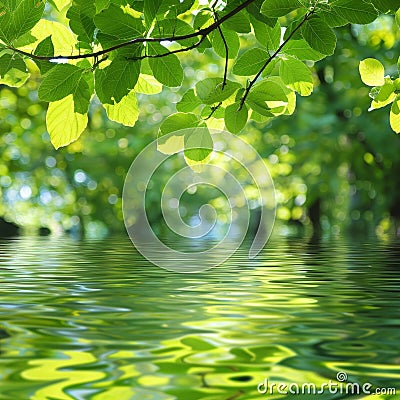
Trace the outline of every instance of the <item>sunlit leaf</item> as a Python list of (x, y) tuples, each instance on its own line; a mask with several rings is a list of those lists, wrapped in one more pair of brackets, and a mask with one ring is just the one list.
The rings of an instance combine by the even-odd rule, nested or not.
[(56, 149), (67, 145), (78, 139), (87, 126), (88, 118), (86, 114), (79, 114), (74, 111), (74, 102), (72, 94), (58, 101), (50, 103), (46, 115), (46, 121), (47, 129), (53, 145)]
[(247, 122), (248, 116), (248, 110), (245, 104), (240, 108), (240, 102), (236, 102), (226, 107), (225, 112), (225, 118), (224, 116), (226, 128), (232, 133), (236, 134), (240, 132), (245, 126)]
[(313, 79), (312, 74), (309, 68), (302, 62), (293, 58), (287, 58), (281, 60), (280, 69), (280, 76), (285, 84), (286, 85), (298, 93), (302, 96), (308, 96), (312, 93), (313, 89)]
[(392, 105), (390, 113), (390, 125), (394, 132), (399, 133), (400, 133), (400, 95), (398, 95)]
[(106, 111), (108, 118), (113, 121), (118, 122), (124, 125), (133, 127), (138, 119), (139, 113), (139, 109), (137, 100), (135, 92), (133, 90), (125, 96), (118, 103), (110, 104), (105, 104), (103, 105)]
[(140, 74), (138, 80), (134, 89), (136, 93), (149, 94), (157, 94), (161, 92), (162, 90), (162, 85), (151, 75), (144, 74)]
[(40, 19), (44, 11), (45, 1), (39, 0), (4, 0), (0, 2), (0, 39), (7, 43), (8, 43), (21, 36), (34, 27)]
[(193, 89), (190, 89), (184, 94), (182, 98), (176, 105), (177, 110), (181, 112), (193, 112), (197, 107), (201, 105), (201, 102), (196, 96)]
[(225, 100), (231, 96), (239, 89), (241, 85), (239, 83), (227, 80), (225, 86), (224, 86), (222, 78), (207, 78), (197, 83), (195, 87), (196, 94), (201, 101), (205, 104), (213, 104), (221, 102)]
[(385, 83), (384, 72), (384, 68), (382, 64), (377, 60), (372, 58), (368, 58), (361, 61), (359, 65), (359, 70), (361, 77), (362, 81), (367, 85), (372, 86), (381, 86)]
[(265, 63), (270, 57), (268, 52), (259, 48), (254, 48), (246, 51), (237, 58), (233, 66), (232, 71), (235, 75), (244, 76), (254, 75), (258, 73)]

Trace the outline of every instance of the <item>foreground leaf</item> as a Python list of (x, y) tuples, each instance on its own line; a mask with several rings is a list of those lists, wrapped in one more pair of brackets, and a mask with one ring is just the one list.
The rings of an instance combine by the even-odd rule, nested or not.
[(377, 60), (372, 58), (368, 58), (361, 61), (359, 65), (359, 70), (361, 78), (364, 83), (369, 86), (380, 86), (384, 85), (385, 81), (384, 74), (384, 68), (382, 64)]
[(265, 0), (261, 8), (261, 12), (265, 15), (270, 18), (274, 18), (283, 16), (296, 9), (301, 6), (300, 2), (296, 0)]
[(226, 107), (225, 112), (225, 124), (228, 131), (232, 133), (237, 134), (244, 128), (247, 122), (248, 118), (248, 109), (245, 103), (239, 111), (240, 102), (236, 102)]
[(313, 89), (313, 79), (312, 74), (309, 68), (302, 62), (293, 58), (281, 59), (280, 70), (280, 75), (282, 79), (286, 86), (292, 89), (298, 93), (302, 96), (308, 96), (312, 93)]
[[(155, 78), (161, 83), (167, 86), (171, 87), (175, 87), (180, 86), (183, 80), (183, 70), (180, 62), (178, 58), (175, 54), (169, 54), (171, 55), (155, 58), (149, 58), (149, 64)], [(157, 43), (148, 43), (149, 54), (152, 55), (164, 54), (168, 53), (168, 49), (161, 45)]]
[(315, 18), (311, 18), (304, 23), (301, 29), (301, 33), (303, 37), (307, 42), (310, 46), (310, 47), (319, 52), (326, 55), (332, 55), (335, 49), (337, 40), (335, 35), (333, 31), (328, 24), (318, 17), (313, 17)]
[(227, 99), (235, 93), (241, 86), (239, 83), (228, 80), (227, 79), (225, 87), (223, 84), (223, 78), (207, 78), (197, 83), (195, 87), (196, 94), (203, 103), (208, 105), (218, 103), (223, 101)]
[(0, 56), (0, 84), (4, 84), (11, 87), (20, 87), (26, 82), (29, 77), (29, 73), (27, 71), (26, 65), (23, 59), (17, 54), (12, 55), (7, 53)]
[(332, 3), (332, 10), (337, 13), (341, 17), (345, 19), (349, 22), (355, 24), (368, 24), (374, 21), (377, 17), (377, 12), (374, 7), (369, 1), (361, 0), (337, 0)]
[(191, 161), (195, 164), (203, 161), (207, 159), (213, 149), (213, 141), (211, 135), (209, 131), (204, 124), (203, 125), (193, 129), (186, 133), (184, 137), (184, 146), (185, 150), (184, 152), (185, 158)]
[(394, 132), (399, 133), (400, 133), (400, 95), (398, 95), (396, 99), (393, 103), (391, 108), (390, 117), (390, 125)]
[(72, 94), (58, 101), (50, 103), (46, 115), (46, 121), (47, 129), (53, 145), (56, 149), (67, 145), (78, 139), (87, 126), (88, 118), (86, 114), (80, 114), (74, 111), (74, 102)]
[(268, 52), (264, 50), (258, 48), (254, 48), (246, 51), (237, 58), (233, 67), (232, 70), (233, 73), (240, 76), (245, 76), (254, 75), (258, 73), (270, 56)]
[(122, 98), (121, 101), (112, 105), (110, 104), (103, 104), (107, 114), (108, 118), (113, 121), (123, 124), (123, 125), (133, 127), (138, 119), (139, 113), (139, 109), (137, 100), (135, 92), (132, 91)]
[(26, 33), (35, 26), (40, 19), (43, 13), (45, 5), (45, 1), (39, 0), (4, 0), (0, 2), (0, 39), (6, 43), (9, 43)]

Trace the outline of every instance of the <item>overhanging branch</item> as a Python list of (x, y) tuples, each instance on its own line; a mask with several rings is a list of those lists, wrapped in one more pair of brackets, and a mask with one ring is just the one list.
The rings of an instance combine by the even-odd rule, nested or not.
[[(7, 48), (15, 52), (35, 60), (47, 61), (56, 60), (74, 60), (92, 58), (98, 58), (111, 52), (135, 44), (152, 42), (159, 43), (165, 41), (174, 42), (200, 37), (200, 44), (203, 39), (212, 32), (220, 27), (220, 25), (235, 15), (255, 1), (256, 0), (247, 0), (209, 26), (192, 33), (184, 35), (171, 36), (156, 38), (149, 38), (139, 37), (99, 51), (90, 53), (73, 55), (58, 55), (53, 57), (36, 55), (19, 49), (12, 46), (7, 46)], [(168, 53), (164, 54), (168, 56)]]

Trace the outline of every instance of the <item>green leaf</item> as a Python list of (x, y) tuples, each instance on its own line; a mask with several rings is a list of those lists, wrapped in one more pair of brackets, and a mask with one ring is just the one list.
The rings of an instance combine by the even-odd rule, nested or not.
[(265, 63), (270, 57), (269, 53), (267, 51), (257, 48), (253, 48), (246, 51), (238, 57), (233, 66), (232, 71), (235, 75), (244, 76), (254, 75), (258, 73)]
[(385, 81), (384, 74), (384, 68), (382, 64), (377, 60), (372, 58), (368, 58), (361, 61), (359, 65), (359, 70), (361, 78), (364, 83), (369, 86), (380, 86), (384, 85)]
[[(183, 70), (180, 62), (178, 58), (175, 54), (171, 54), (163, 57), (153, 58), (149, 58), (149, 64), (155, 78), (161, 83), (166, 86), (173, 87), (180, 86), (183, 80)], [(147, 45), (150, 55), (166, 54), (170, 51), (158, 43), (148, 43)]]
[(108, 8), (110, 3), (110, 0), (95, 0), (96, 12), (97, 13), (98, 13), (102, 10)]
[(400, 28), (400, 8), (396, 11), (395, 15), (395, 19), (398, 27)]
[(390, 125), (394, 132), (399, 133), (400, 133), (400, 95), (398, 95), (392, 105), (390, 115)]
[(31, 52), (33, 48), (46, 38), (50, 36), (54, 47), (54, 54), (64, 54), (67, 49), (71, 50), (75, 48), (76, 42), (76, 38), (72, 32), (65, 26), (58, 22), (41, 19), (29, 33), (36, 38), (36, 42), (26, 47), (22, 47), (21, 50), (24, 50), (28, 52)]
[(101, 70), (97, 69), (95, 74), (96, 80), (96, 93), (103, 104), (105, 103), (110, 104), (119, 103), (135, 86), (138, 80), (140, 72), (140, 61), (128, 61), (117, 58), (112, 61), (110, 65)]
[(288, 103), (288, 98), (284, 90), (281, 85), (275, 82), (271, 79), (266, 79), (256, 84), (250, 92), (246, 100), (246, 102), (252, 109), (260, 114), (268, 117), (275, 115), (270, 111), (279, 107), (286, 107)]
[(200, 162), (206, 159), (210, 154), (213, 150), (213, 141), (209, 131), (205, 125), (189, 130), (185, 135), (184, 138), (184, 146), (185, 150), (184, 152), (185, 158), (195, 163)]
[(48, 102), (57, 101), (73, 93), (80, 82), (83, 73), (83, 69), (70, 64), (57, 64), (48, 74), (42, 82), (39, 88), (38, 94), (40, 99)]
[[(0, 58), (0, 77), (3, 77), (12, 67), (14, 59), (13, 55), (6, 53), (7, 54), (3, 54)], [(21, 57), (18, 57), (14, 60), (18, 62), (20, 58)]]
[(312, 93), (313, 89), (313, 79), (312, 74), (310, 70), (303, 62), (293, 58), (281, 59), (280, 70), (280, 76), (285, 85), (298, 93), (302, 96), (308, 96)]
[(136, 93), (149, 94), (157, 94), (161, 92), (162, 90), (162, 85), (151, 75), (149, 75), (141, 73), (137, 82), (134, 89)]
[(310, 46), (312, 48), (320, 53), (328, 55), (333, 55), (336, 45), (336, 37), (332, 29), (323, 20), (318, 17), (314, 17), (307, 20), (303, 25), (301, 29), (302, 36)]
[(12, 87), (19, 87), (23, 85), (29, 77), (27, 70), (26, 65), (23, 59), (19, 55), (15, 54), (12, 55), (8, 53), (4, 53), (0, 58), (0, 83)]
[(208, 78), (198, 82), (195, 87), (195, 91), (197, 96), (203, 103), (208, 105), (218, 103), (223, 101), (227, 99), (235, 93), (241, 86), (239, 83), (227, 80), (225, 87), (223, 87), (223, 78)]
[(131, 91), (125, 96), (121, 100), (121, 101), (112, 105), (108, 104), (103, 104), (107, 114), (108, 118), (113, 121), (123, 124), (123, 125), (133, 127), (138, 119), (139, 113), (139, 109), (137, 100), (135, 92)]
[[(237, 55), (238, 51), (240, 47), (240, 43), (239, 38), (237, 33), (231, 30), (221, 29), (228, 47), (228, 59), (234, 59)], [(224, 42), (219, 31), (215, 30), (210, 34), (210, 38), (212, 46), (215, 52), (221, 57), (225, 58), (226, 51)]]
[[(38, 44), (34, 53), (36, 55), (48, 57), (50, 57), (54, 56), (54, 47), (51, 36), (48, 36), (48, 37), (44, 39)], [(36, 63), (38, 66), (42, 75), (43, 75), (51, 69), (57, 65), (57, 64), (48, 61), (36, 60)]]
[(196, 96), (193, 89), (190, 89), (184, 94), (182, 98), (176, 105), (177, 110), (180, 112), (187, 113), (191, 111), (193, 111), (202, 104), (198, 98)]
[(332, 8), (330, 4), (321, 4), (319, 5), (320, 9), (318, 11), (318, 16), (322, 18), (330, 27), (338, 27), (347, 25), (348, 23), (347, 19), (346, 19), (339, 15), (338, 14), (334, 8)]
[(88, 122), (88, 118), (86, 114), (81, 114), (74, 111), (74, 100), (72, 94), (56, 102), (51, 102), (49, 105), (46, 116), (46, 121), (47, 129), (53, 145), (56, 149), (65, 146), (78, 139), (79, 137), (86, 127)]
[[(157, 22), (154, 27), (152, 31), (152, 37), (163, 37), (161, 38), (181, 36), (191, 34), (194, 32), (193, 28), (187, 23), (179, 19), (173, 18), (175, 19), (163, 19)], [(198, 38), (198, 37), (181, 40), (178, 43), (184, 46), (190, 46), (197, 42), (198, 42)]]
[(71, 94), (73, 95), (75, 104), (75, 111), (83, 114), (87, 111), (92, 93), (91, 92), (88, 84), (84, 77), (85, 70), (70, 64), (58, 64), (47, 73), (39, 88), (38, 94), (40, 99), (44, 101), (51, 102), (60, 100)]
[(170, 0), (163, 0), (161, 4), (157, 14), (165, 16), (169, 18), (174, 17), (176, 18), (179, 15), (186, 12), (187, 11), (192, 7), (195, 1), (196, 0), (186, 0), (182, 1)]
[[(227, 20), (222, 24), (222, 27), (239, 33), (248, 33), (252, 30), (251, 29), (250, 23), (248, 17), (244, 12), (243, 10), (238, 13), (234, 15)], [(222, 13), (222, 17), (225, 14), (229, 11), (229, 5), (226, 10), (226, 12)]]
[(225, 119), (225, 124), (228, 131), (232, 133), (237, 134), (244, 128), (247, 122), (248, 118), (248, 110), (245, 103), (239, 111), (240, 102), (236, 102), (226, 107), (224, 119)]
[(94, 23), (99, 30), (105, 34), (123, 39), (131, 39), (142, 36), (145, 30), (143, 23), (140, 18), (135, 18), (121, 8), (113, 4), (111, 4), (108, 8), (102, 11), (94, 17)]
[(394, 11), (398, 9), (399, 5), (399, 4), (398, 0), (371, 0), (371, 2), (375, 7), (377, 10), (383, 13), (387, 13), (389, 11)]
[(304, 15), (300, 17), (293, 20), (287, 27), (283, 35), (283, 39), (286, 43), (290, 40), (301, 40), (302, 38), (301, 30), (298, 27), (304, 23)]
[(372, 22), (376, 19), (378, 14), (376, 10), (372, 4), (368, 1), (364, 0), (337, 0), (331, 2), (332, 10), (339, 16), (345, 19), (349, 22), (355, 24), (367, 24)]
[(287, 97), (287, 101), (288, 101), (284, 111), (283, 114), (288, 115), (292, 115), (294, 112), (296, 108), (296, 101), (297, 103), (296, 93), (285, 85), (280, 76), (270, 76), (269, 80), (279, 85), (282, 89)]
[(162, 3), (162, 0), (144, 0), (144, 12), (145, 22), (147, 27), (150, 28), (151, 25)]
[(15, 39), (26, 33), (35, 26), (40, 19), (43, 13), (45, 5), (45, 1), (39, 0), (2, 0), (0, 3), (0, 39), (6, 43), (10, 43)]
[(195, 115), (191, 113), (184, 113), (178, 112), (167, 117), (160, 126), (159, 131), (158, 137), (165, 135), (169, 133), (181, 130), (188, 128), (197, 127), (199, 123), (199, 118)]
[(93, 38), (96, 27), (94, 23), (93, 18), (96, 13), (96, 9), (94, 4), (86, 0), (74, 0), (66, 15), (69, 20), (69, 25), (72, 31), (78, 36), (78, 40), (89, 43), (93, 42)]
[(188, 129), (193, 128), (197, 128), (200, 122), (199, 117), (191, 113), (176, 113), (167, 117), (162, 123), (159, 129), (157, 141), (157, 150), (165, 154), (173, 154), (178, 152), (184, 150), (184, 135), (188, 133)]
[(246, 8), (252, 20), (254, 21), (254, 19), (258, 21), (271, 27), (274, 27), (277, 21), (277, 18), (269, 18), (260, 12), (262, 4), (265, 0), (256, 0), (249, 4)]
[(396, 97), (396, 93), (395, 92), (396, 88), (393, 81), (389, 78), (387, 78), (384, 85), (373, 89), (377, 89), (372, 101), (371, 106), (369, 110), (370, 111), (384, 107), (394, 101)]
[(304, 60), (319, 61), (327, 56), (311, 48), (309, 44), (303, 39), (299, 40), (291, 40), (284, 46), (283, 51), (284, 54), (294, 56), (300, 60)]
[(280, 44), (281, 34), (281, 26), (277, 21), (273, 28), (259, 21), (254, 18), (251, 19), (256, 38), (260, 44), (264, 46), (269, 50), (277, 50)]
[(275, 18), (283, 16), (296, 9), (301, 7), (301, 3), (296, 0), (265, 0), (261, 8), (261, 12), (265, 15), (270, 18)]
[(58, 10), (58, 11), (62, 11), (66, 6), (70, 5), (70, 4), (72, 0), (52, 0), (52, 1), (55, 5)]
[(225, 109), (221, 106), (216, 107), (210, 106), (204, 106), (201, 110), (201, 118), (205, 119), (209, 122), (211, 118), (216, 119), (223, 119), (225, 114)]

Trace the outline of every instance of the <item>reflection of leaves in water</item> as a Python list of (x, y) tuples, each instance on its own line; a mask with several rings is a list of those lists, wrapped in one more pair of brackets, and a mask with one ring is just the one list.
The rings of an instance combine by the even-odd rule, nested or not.
[[(64, 351), (62, 359), (49, 359), (33, 360), (29, 361), (29, 365), (34, 367), (25, 370), (20, 374), (24, 379), (34, 381), (53, 381), (54, 383), (44, 387), (36, 392), (35, 398), (39, 399), (56, 398), (60, 400), (68, 400), (72, 399), (64, 391), (72, 386), (96, 381), (106, 377), (106, 372), (92, 371), (86, 370), (88, 364), (92, 364), (98, 362), (92, 354), (85, 352)], [(71, 369), (78, 366), (84, 366), (85, 370), (81, 369)]]
[(10, 337), (9, 333), (5, 330), (0, 328), (0, 340), (2, 340)]
[(12, 335), (0, 343), (3, 351), (0, 366), (6, 373), (2, 379), (0, 391), (5, 398), (19, 400), (31, 397), (36, 400), (86, 398), (93, 400), (160, 400), (183, 399), (198, 400), (258, 399), (257, 385), (267, 377), (271, 383), (289, 382), (321, 384), (335, 378), (338, 371), (346, 371), (356, 383), (369, 381), (377, 387), (392, 387), (400, 378), (397, 349), (400, 338), (396, 323), (399, 315), (398, 276), (398, 243), (371, 242), (367, 244), (322, 239), (317, 245), (298, 239), (273, 240), (257, 260), (248, 261), (245, 248), (226, 264), (208, 274), (178, 276), (148, 265), (137, 254), (125, 238), (91, 242), (26, 237), (0, 244), (0, 263), (9, 269), (2, 278), (2, 305), (0, 319), (8, 321), (0, 332), (0, 336)]

